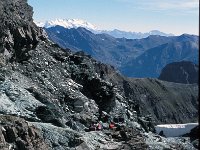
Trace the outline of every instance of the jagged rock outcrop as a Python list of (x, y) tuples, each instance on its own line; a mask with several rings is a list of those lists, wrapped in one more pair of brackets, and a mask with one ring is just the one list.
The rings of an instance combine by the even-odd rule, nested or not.
[[(15, 148), (16, 150), (39, 149), (53, 149), (57, 150), (70, 149), (148, 149), (154, 149), (158, 145), (154, 139), (156, 135), (146, 135), (147, 132), (154, 129), (149, 118), (138, 114), (139, 110), (135, 105), (135, 101), (132, 101), (133, 108), (129, 107), (129, 99), (124, 92), (125, 88), (118, 83), (124, 83), (125, 78), (119, 75), (112, 67), (101, 64), (90, 57), (82, 53), (73, 53), (68, 49), (62, 49), (57, 45), (49, 41), (42, 32), (42, 30), (36, 27), (32, 20), (32, 8), (28, 6), (26, 0), (18, 0), (8, 1), (0, 0), (0, 8), (1, 42), (0, 53), (1, 51), (0, 80), (0, 127), (0, 145), (2, 149)], [(106, 112), (111, 120), (122, 118), (124, 124), (118, 126), (117, 130), (109, 130), (86, 132), (93, 122), (97, 122), (101, 115), (102, 110)], [(159, 145), (159, 149), (167, 148), (175, 144), (172, 141), (165, 144)], [(178, 143), (183, 147), (189, 147), (193, 150), (193, 146), (188, 142), (185, 146), (182, 141)], [(145, 143), (148, 138), (151, 144)], [(130, 134), (129, 130), (134, 132)], [(195, 96), (194, 101), (196, 102)]]
[(188, 61), (180, 61), (182, 62), (177, 62), (171, 63), (167, 65), (163, 68), (161, 73), (158, 79), (171, 82), (180, 83), (191, 84), (198, 83), (198, 75), (199, 69), (198, 65)]
[(14, 0), (10, 1), (1, 1), (0, 4), (0, 38), (1, 52), (5, 57), (5, 59), (10, 58), (8, 57), (15, 59), (19, 61), (21, 61), (28, 58), (29, 54), (28, 55), (29, 50), (35, 47), (39, 41), (40, 40), (44, 40), (46, 37), (42, 29), (38, 28), (33, 22), (32, 16), (33, 14), (32, 7), (28, 5), (26, 1)]

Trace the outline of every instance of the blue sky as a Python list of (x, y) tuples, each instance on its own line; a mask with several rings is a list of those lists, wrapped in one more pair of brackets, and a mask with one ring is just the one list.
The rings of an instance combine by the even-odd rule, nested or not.
[(34, 7), (34, 21), (42, 21), (56, 19), (60, 18), (63, 19), (82, 19), (87, 21), (95, 25), (101, 29), (118, 29), (128, 31), (143, 32), (147, 32), (151, 30), (159, 30), (168, 33), (172, 33), (178, 35), (184, 33), (195, 34), (199, 34), (199, 0), (28, 0), (29, 4)]

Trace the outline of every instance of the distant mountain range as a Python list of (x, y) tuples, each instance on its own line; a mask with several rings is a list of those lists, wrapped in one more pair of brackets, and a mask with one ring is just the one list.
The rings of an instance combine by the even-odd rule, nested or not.
[(166, 66), (168, 64), (173, 62), (177, 62), (185, 60), (186, 61), (190, 61), (197, 64), (198, 62), (199, 47), (198, 45), (199, 41), (198, 40), (198, 36), (190, 35), (183, 34), (183, 35), (175, 37), (170, 37), (171, 41), (169, 42), (166, 41), (166, 43), (147, 50), (141, 55), (136, 58), (131, 60), (127, 62), (121, 66), (120, 71), (124, 74), (128, 76), (135, 77), (156, 77), (160, 75), (162, 68)]
[(171, 38), (169, 38), (162, 36), (153, 36), (153, 35), (148, 38), (140, 39), (131, 39), (119, 38), (115, 38), (107, 34), (95, 34), (90, 31), (80, 27), (76, 29), (75, 28), (67, 29), (63, 27), (59, 26), (54, 26), (56, 27), (47, 28), (45, 29), (50, 39), (64, 48), (70, 48), (74, 50), (75, 51), (80, 51), (82, 50), (96, 59), (102, 62), (113, 65), (117, 68), (121, 67), (128, 62), (129, 62), (139, 56), (148, 49), (152, 48), (171, 41)]
[(121, 38), (134, 39), (138, 39), (145, 38), (151, 35), (171, 36), (173, 36), (173, 34), (169, 33), (171, 34), (164, 33), (157, 30), (153, 30), (149, 32), (144, 33), (140, 32), (136, 32), (117, 30), (119, 29), (109, 30), (102, 30), (98, 28), (94, 25), (86, 21), (79, 19), (57, 19), (55, 20), (48, 21), (42, 22), (36, 22), (36, 24), (40, 27), (49, 28), (57, 26), (61, 26), (66, 28), (68, 29), (82, 27), (96, 34), (100, 34), (104, 33), (112, 36), (116, 38)]
[(157, 30), (153, 30), (149, 32), (144, 33), (140, 32), (129, 32), (118, 30), (119, 29), (115, 29), (111, 31), (104, 30), (100, 32), (103, 33), (105, 33), (110, 35), (116, 38), (124, 38), (122, 37), (129, 39), (140, 39), (145, 38), (151, 35), (155, 35), (166, 36), (174, 36), (174, 35), (170, 33), (171, 34), (164, 33)]
[[(136, 39), (116, 38), (105, 33), (97, 34), (85, 28), (70, 24), (65, 23), (65, 26), (59, 26), (52, 23), (45, 23), (45, 29), (50, 39), (59, 45), (64, 48), (69, 48), (75, 51), (83, 51), (98, 60), (105, 63), (113, 65), (116, 68), (123, 74), (130, 77), (150, 77), (157, 78), (160, 74), (162, 69), (168, 64), (173, 62), (184, 61), (190, 61), (194, 63), (198, 63), (199, 44), (198, 36), (192, 35), (184, 34), (180, 36), (169, 36), (151, 35), (145, 38), (140, 39)], [(88, 24), (83, 22), (81, 26), (85, 26)], [(90, 25), (86, 27), (92, 26), (90, 27), (95, 28), (95, 26)], [(73, 21), (78, 22), (78, 19)], [(78, 23), (81, 24), (81, 21)]]

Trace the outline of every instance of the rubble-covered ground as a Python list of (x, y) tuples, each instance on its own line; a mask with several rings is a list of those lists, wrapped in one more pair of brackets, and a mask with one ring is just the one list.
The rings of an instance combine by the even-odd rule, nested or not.
[[(176, 90), (174, 95), (182, 98), (181, 104), (172, 104), (176, 102), (170, 101), (167, 106), (173, 105), (177, 105), (178, 112), (184, 112), (184, 99), (188, 105), (187, 113), (183, 113), (188, 120), (197, 120), (197, 93), (198, 89), (197, 85), (176, 85), (169, 83), (151, 79), (145, 79), (137, 81), (134, 79), (126, 79), (117, 73), (111, 66), (107, 66), (98, 62), (81, 52), (73, 54), (70, 50), (66, 50), (62, 49), (55, 44), (49, 41), (42, 29), (38, 28), (33, 22), (32, 15), (32, 8), (28, 5), (26, 0), (18, 0), (8, 1), (0, 0), (0, 115), (0, 149), (4, 150), (11, 149), (19, 150), (40, 149), (50, 149), (59, 150), (74, 149), (78, 150), (87, 149), (177, 149), (195, 149), (189, 138), (165, 138), (158, 135), (154, 134), (154, 124), (150, 116), (143, 116), (143, 112), (148, 103), (152, 103), (150, 110), (160, 111), (163, 114), (168, 115), (165, 110), (172, 109), (167, 107), (162, 103), (160, 109), (152, 107), (159, 101), (168, 101), (161, 96), (156, 91), (162, 92), (169, 96), (171, 87)], [(100, 131), (88, 131), (92, 123), (100, 121), (102, 112), (106, 112), (110, 118), (104, 123), (108, 127), (111, 120), (116, 120), (116, 118), (123, 118), (123, 124), (119, 124), (116, 129), (112, 129), (106, 128)], [(169, 120), (174, 120), (178, 122), (182, 114), (172, 117), (169, 113)], [(158, 111), (153, 117), (157, 122), (162, 121)], [(147, 87), (150, 83), (155, 88)], [(156, 92), (154, 94), (150, 88)], [(188, 92), (182, 92), (183, 89)], [(154, 113), (154, 111), (149, 112)]]

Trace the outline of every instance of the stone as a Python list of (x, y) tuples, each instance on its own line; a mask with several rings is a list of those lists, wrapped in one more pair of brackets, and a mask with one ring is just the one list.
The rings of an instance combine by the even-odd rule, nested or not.
[(84, 142), (82, 143), (78, 146), (74, 149), (76, 150), (89, 150), (90, 149), (86, 143)]
[(83, 111), (84, 103), (82, 100), (76, 100), (74, 103), (74, 111), (79, 112)]

